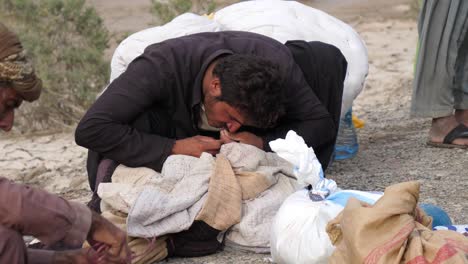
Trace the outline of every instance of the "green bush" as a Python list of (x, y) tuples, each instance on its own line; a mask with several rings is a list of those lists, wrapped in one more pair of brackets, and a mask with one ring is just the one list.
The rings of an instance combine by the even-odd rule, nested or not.
[(63, 129), (63, 127), (73, 127), (82, 115), (84, 111), (94, 100), (97, 93), (106, 83), (109, 69), (108, 64), (103, 57), (110, 35), (103, 25), (102, 21), (93, 8), (85, 6), (85, 0), (0, 0), (0, 7), (1, 21), (19, 35), (23, 45), (34, 62), (37, 74), (42, 78), (44, 89), (40, 99), (32, 104), (23, 104), (18, 113), (19, 121), (16, 125), (23, 132), (47, 129)]
[(151, 12), (156, 16), (158, 20), (160, 25), (167, 23), (180, 14), (187, 12), (190, 12), (198, 14), (208, 14), (214, 11), (216, 7), (216, 2), (213, 0), (152, 0), (152, 5)]

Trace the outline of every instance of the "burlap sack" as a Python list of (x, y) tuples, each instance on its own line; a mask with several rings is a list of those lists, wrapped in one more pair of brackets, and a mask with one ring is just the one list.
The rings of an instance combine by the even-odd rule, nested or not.
[(235, 173), (228, 159), (220, 153), (217, 157), (214, 171), (210, 178), (207, 199), (196, 219), (203, 221), (212, 227), (223, 231), (240, 222), (242, 214), (242, 200), (253, 199), (274, 184), (269, 178), (260, 173), (244, 171)]
[(430, 228), (432, 220), (416, 207), (419, 196), (419, 182), (407, 182), (394, 185), (386, 188), (384, 196), (372, 207), (353, 198), (350, 199), (345, 208), (335, 219), (329, 222), (327, 229), (330, 238), (336, 249), (329, 260), (329, 264), (356, 263), (404, 263), (419, 264), (432, 263), (445, 264), (468, 263), (468, 239), (461, 234), (451, 231), (432, 231)]

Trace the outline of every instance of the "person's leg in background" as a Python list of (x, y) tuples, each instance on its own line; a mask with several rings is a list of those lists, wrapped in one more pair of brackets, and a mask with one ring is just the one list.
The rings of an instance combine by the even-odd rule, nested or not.
[[(456, 68), (456, 74), (453, 93), (455, 104), (455, 116), (458, 122), (463, 124), (468, 127), (468, 34), (465, 33), (465, 35), (459, 51)], [(464, 31), (468, 31), (468, 23), (466, 23)]]
[(462, 48), (461, 44), (466, 34), (468, 11), (468, 2), (461, 0), (442, 1), (432, 0), (426, 0), (423, 4), (419, 20), (420, 47), (415, 76), (411, 112), (414, 117), (433, 117), (428, 143), (433, 144), (449, 143), (453, 146), (468, 146), (468, 130), (461, 126), (453, 111), (459, 107), (459, 98), (454, 98), (456, 88), (454, 84), (457, 68), (456, 63), (460, 64), (459, 52)]

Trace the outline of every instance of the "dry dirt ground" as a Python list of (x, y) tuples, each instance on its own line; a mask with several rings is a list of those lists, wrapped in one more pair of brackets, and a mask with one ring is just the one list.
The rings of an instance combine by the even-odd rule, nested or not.
[[(418, 180), (422, 183), (421, 200), (438, 205), (446, 209), (456, 223), (468, 223), (468, 151), (464, 150), (431, 148), (425, 145), (428, 128), (430, 123), (430, 119), (412, 119), (408, 116), (411, 97), (413, 64), (417, 40), (417, 31), (414, 11), (411, 6), (412, 0), (385, 1), (381, 0), (320, 0), (304, 2), (324, 10), (351, 24), (363, 37), (368, 47), (370, 63), (370, 71), (364, 90), (355, 102), (354, 109), (355, 114), (366, 122), (365, 127), (359, 130), (360, 150), (355, 158), (334, 163), (328, 173), (328, 177), (335, 179), (341, 188), (365, 190), (382, 190), (388, 185), (409, 180)], [(62, 195), (73, 200), (85, 201), (89, 198), (85, 169), (86, 151), (74, 144), (72, 132), (65, 134), (41, 135), (27, 137), (11, 137), (3, 135), (0, 139), (0, 174), (20, 182), (31, 184)], [(89, 0), (106, 19), (106, 23), (116, 35), (126, 31), (135, 31), (147, 27), (152, 20), (148, 13), (149, 1), (135, 0), (130, 2), (118, 0)], [(267, 263), (269, 255), (225, 251), (208, 257), (185, 259), (172, 259), (167, 263)], [(120, 28), (117, 21), (125, 21)]]

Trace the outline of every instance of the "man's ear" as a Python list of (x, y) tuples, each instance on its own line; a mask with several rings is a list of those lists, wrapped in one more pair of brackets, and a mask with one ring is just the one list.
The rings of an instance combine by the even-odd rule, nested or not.
[(217, 77), (213, 77), (211, 81), (210, 80), (209, 89), (210, 95), (216, 98), (217, 97), (221, 96), (221, 88), (220, 79)]

